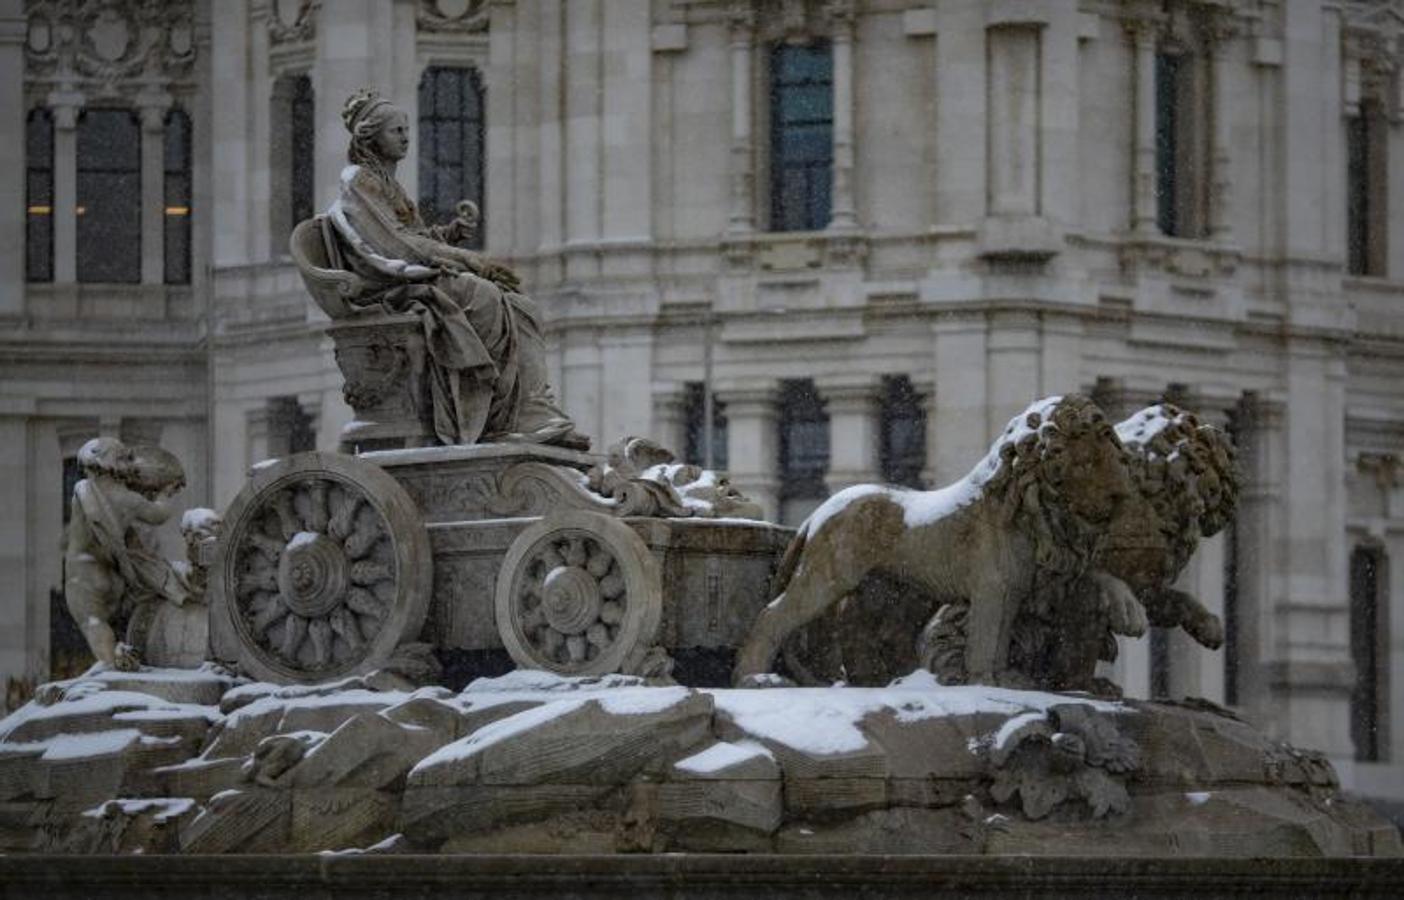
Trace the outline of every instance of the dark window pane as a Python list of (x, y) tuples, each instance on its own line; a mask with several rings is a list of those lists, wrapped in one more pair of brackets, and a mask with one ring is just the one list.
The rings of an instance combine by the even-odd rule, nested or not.
[(191, 263), (190, 259), (191, 199), (190, 145), (191, 137), (189, 116), (182, 110), (173, 108), (165, 117), (164, 144), (165, 170), (164, 197), (164, 281), (169, 284), (187, 284), (190, 280)]
[[(682, 449), (683, 461), (697, 465), (705, 465), (705, 401), (704, 386), (702, 382), (689, 382), (686, 386), (685, 420), (686, 424), (685, 445)], [(728, 467), (727, 446), (727, 422), (724, 405), (714, 399), (713, 405), (712, 456), (712, 469), (724, 470)]]
[(771, 60), (771, 228), (776, 231), (821, 229), (828, 224), (831, 209), (830, 192), (832, 149), (832, 65), (829, 44), (819, 43), (812, 46), (779, 45), (773, 49)]
[(89, 109), (80, 116), (77, 132), (77, 276), (80, 282), (139, 282), (141, 273), (141, 228), (140, 127), (134, 113), (124, 109)]
[(1351, 651), (1355, 669), (1355, 681), (1350, 704), (1352, 737), (1357, 761), (1368, 762), (1382, 761), (1382, 687), (1387, 681), (1387, 655), (1381, 651), (1385, 633), (1379, 612), (1387, 605), (1382, 602), (1381, 585), (1388, 583), (1381, 577), (1385, 556), (1376, 548), (1358, 547), (1351, 553), (1349, 586)]
[[(484, 209), (484, 151), (483, 90), (478, 73), (471, 68), (451, 67), (432, 67), (427, 69), (420, 82), (419, 151), (420, 205), (422, 214), (430, 224), (443, 224), (455, 218), (457, 201), (468, 198), (478, 204), (481, 213)], [(479, 229), (470, 244), (481, 248), (484, 225), (480, 218)]]
[(921, 487), (921, 473), (925, 463), (926, 423), (925, 412), (909, 379), (905, 376), (888, 376), (883, 378), (883, 395), (880, 455), (883, 477), (887, 482), (912, 487)]
[(53, 141), (52, 118), (48, 110), (40, 108), (30, 112), (26, 125), (26, 280), (32, 282), (47, 282), (53, 280), (53, 164), (52, 153)]
[(1158, 205), (1158, 226), (1164, 234), (1172, 236), (1179, 234), (1179, 218), (1177, 204), (1180, 173), (1178, 169), (1179, 145), (1179, 83), (1182, 63), (1177, 55), (1157, 54), (1155, 69), (1155, 136), (1156, 190)]
[(293, 93), (291, 107), (291, 122), (292, 142), (290, 182), (290, 198), (293, 226), (313, 216), (314, 200), (315, 106), (310, 76), (302, 75), (293, 78)]
[(781, 383), (780, 452), (779, 466), (781, 499), (808, 498), (822, 498), (828, 493), (823, 482), (829, 459), (829, 422), (827, 414), (811, 380), (787, 380)]

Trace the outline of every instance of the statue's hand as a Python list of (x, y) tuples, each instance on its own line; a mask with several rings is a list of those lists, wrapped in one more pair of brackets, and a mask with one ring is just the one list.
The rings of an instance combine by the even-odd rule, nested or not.
[(520, 291), (520, 279), (512, 269), (499, 263), (484, 259), (482, 265), (480, 273), (482, 277), (493, 282), (505, 291), (514, 293)]

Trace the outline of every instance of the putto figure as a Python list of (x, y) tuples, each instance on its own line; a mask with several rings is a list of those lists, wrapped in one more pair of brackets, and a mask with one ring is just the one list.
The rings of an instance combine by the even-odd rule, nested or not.
[(445, 225), (428, 226), (394, 175), (409, 146), (409, 120), (404, 112), (372, 91), (362, 90), (348, 99), (341, 115), (350, 135), (349, 166), (342, 171), (339, 197), (326, 213), (334, 234), (336, 263), (354, 273), (366, 284), (355, 305), (378, 303), (393, 312), (415, 311), (422, 317), (428, 360), (425, 366), (434, 435), (445, 445), (516, 439), (587, 450), (590, 440), (574, 430), (573, 423), (556, 404), (547, 383), (540, 315), (534, 302), (519, 292), (519, 278), (509, 269), (456, 245), (475, 225), (476, 211), (461, 203), (459, 219)]

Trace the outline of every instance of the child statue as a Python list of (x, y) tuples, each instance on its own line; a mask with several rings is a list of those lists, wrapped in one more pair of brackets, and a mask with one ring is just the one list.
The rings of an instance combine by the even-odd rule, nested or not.
[(473, 225), (471, 211), (460, 203), (460, 219), (445, 225), (427, 226), (394, 174), (409, 145), (409, 121), (405, 113), (372, 91), (360, 91), (347, 100), (341, 116), (350, 134), (349, 166), (342, 171), (339, 196), (327, 213), (336, 235), (342, 263), (372, 285), (366, 298), (395, 311), (413, 309), (422, 315), (431, 362), (429, 375), (435, 433), (444, 444), (474, 443), (480, 440), (521, 440), (588, 450), (589, 439), (575, 431), (572, 422), (556, 404), (547, 383), (540, 313), (532, 300), (520, 293), (517, 276), (509, 269), (453, 244)]

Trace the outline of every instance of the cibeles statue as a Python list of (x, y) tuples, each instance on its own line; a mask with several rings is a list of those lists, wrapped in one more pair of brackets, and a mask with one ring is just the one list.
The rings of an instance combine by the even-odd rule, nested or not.
[[(170, 619), (161, 615), (163, 604), (179, 609), (204, 603), (209, 550), (219, 531), (219, 516), (207, 509), (188, 510), (181, 522), (189, 560), (173, 563), (158, 555), (152, 530), (174, 515), (169, 500), (185, 486), (185, 475), (179, 460), (159, 446), (128, 446), (116, 438), (101, 437), (88, 441), (79, 451), (78, 462), (84, 478), (76, 484), (64, 543), (66, 604), (98, 662), (127, 672), (138, 668), (147, 654), (153, 621)], [(183, 638), (190, 646), (173, 646), (181, 640), (162, 642), (159, 662), (176, 661), (196, 665), (205, 658), (205, 633), (198, 628)], [(130, 620), (125, 642), (118, 640), (112, 623), (124, 614)], [(204, 619), (202, 609), (189, 618)]]
[(511, 270), (457, 244), (476, 226), (476, 209), (462, 202), (456, 221), (428, 226), (396, 177), (396, 166), (409, 149), (409, 121), (406, 113), (371, 90), (362, 90), (348, 98), (341, 115), (349, 133), (348, 166), (342, 171), (338, 197), (324, 215), (300, 224), (292, 236), (292, 251), (312, 295), (334, 321), (330, 331), (345, 380), (345, 397), (357, 416), (341, 438), (346, 450), (521, 440), (587, 450), (590, 443), (557, 404), (548, 385), (540, 313)]

